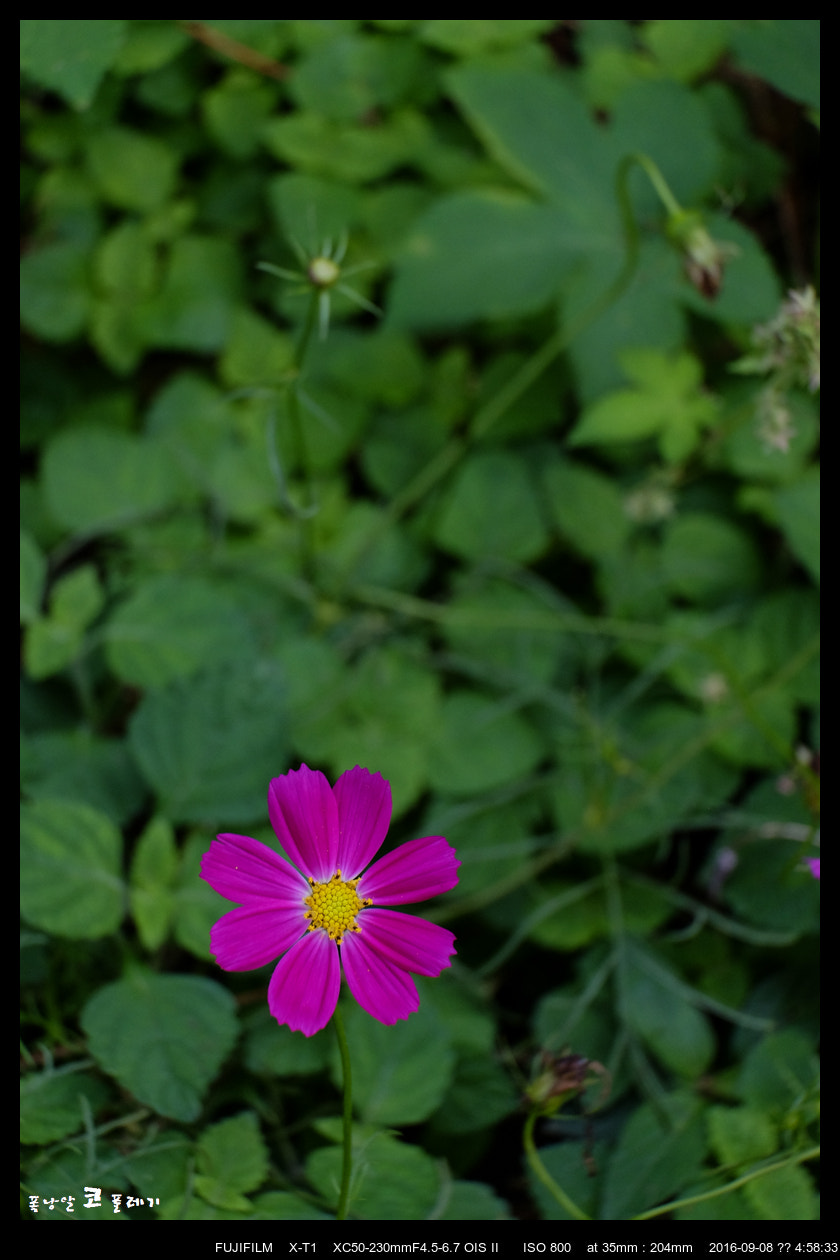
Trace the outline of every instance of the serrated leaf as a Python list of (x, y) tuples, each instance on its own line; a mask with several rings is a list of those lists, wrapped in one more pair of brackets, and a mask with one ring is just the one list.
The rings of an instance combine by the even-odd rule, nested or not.
[(158, 445), (133, 435), (103, 428), (80, 427), (62, 431), (48, 445), (44, 458), (44, 491), (50, 511), (58, 522), (74, 530), (100, 530), (121, 528), (142, 517), (159, 511), (168, 505), (175, 492), (174, 470), (165, 451)]
[(753, 1107), (725, 1107), (720, 1106), (710, 1108), (707, 1119), (710, 1144), (721, 1164), (738, 1165), (761, 1159), (774, 1153), (779, 1143), (779, 1133), (776, 1127), (765, 1113)]
[(26, 1144), (46, 1144), (85, 1130), (86, 1126), (84, 1101), (88, 1103), (93, 1114), (108, 1099), (108, 1090), (102, 1082), (85, 1072), (64, 1068), (57, 1071), (32, 1073), (22, 1079), (20, 1085), (20, 1141)]
[(132, 860), (130, 883), (130, 907), (142, 943), (147, 950), (155, 950), (163, 943), (169, 930), (175, 910), (175, 898), (173, 888), (178, 866), (178, 856), (172, 826), (166, 818), (158, 817), (151, 820), (137, 841)]
[(705, 1152), (702, 1117), (699, 1102), (684, 1095), (672, 1095), (662, 1099), (656, 1109), (647, 1103), (637, 1109), (625, 1124), (607, 1167), (599, 1220), (623, 1220), (654, 1205), (667, 1201), (698, 1176)]
[(126, 978), (103, 987), (85, 1004), (80, 1021), (89, 1041), (89, 1049), (98, 1062), (141, 1102), (153, 1107), (159, 1114), (189, 1123), (200, 1114), (202, 1096), (237, 1038), (234, 996), (211, 980), (194, 976), (163, 975), (134, 971)]
[(24, 737), (22, 750), (27, 767), (22, 779), (22, 790), (30, 797), (73, 801), (91, 806), (107, 815), (119, 826), (128, 821), (141, 808), (144, 797), (144, 788), (124, 741), (94, 738), (86, 729), (71, 731), (50, 730), (45, 733)]
[(812, 1181), (803, 1167), (792, 1164), (785, 1167), (771, 1170), (766, 1175), (752, 1180), (744, 1186), (743, 1193), (759, 1219), (780, 1221), (811, 1220), (819, 1219), (819, 1205)]
[(288, 760), (288, 741), (282, 680), (278, 668), (269, 662), (248, 661), (209, 671), (189, 680), (180, 679), (144, 697), (130, 723), (129, 744), (144, 776), (157, 795), (163, 812), (174, 821), (249, 821), (264, 815), (268, 781), (285, 768)]
[(249, 655), (253, 647), (250, 625), (231, 596), (203, 579), (165, 574), (137, 583), (129, 597), (115, 611), (104, 630), (107, 660), (117, 677), (138, 687), (160, 687), (178, 678), (193, 675), (199, 670)]
[(205, 1129), (197, 1145), (196, 1156), (196, 1189), (212, 1205), (233, 1210), (249, 1210), (251, 1204), (243, 1195), (257, 1189), (265, 1179), (268, 1168), (268, 1152), (260, 1131), (258, 1118), (254, 1112), (244, 1112)]
[[(390, 1135), (382, 1133), (365, 1134), (354, 1131), (353, 1177), (350, 1195), (350, 1215), (361, 1220), (425, 1220), (433, 1209), (440, 1193), (440, 1175), (434, 1159), (419, 1147), (400, 1142)], [(338, 1145), (319, 1149), (310, 1155), (306, 1163), (306, 1176), (329, 1204), (336, 1204), (341, 1180), (342, 1151)]]
[(110, 819), (93, 808), (71, 801), (39, 800), (21, 807), (21, 911), (31, 923), (56, 934), (78, 939), (97, 939), (116, 930), (124, 914), (124, 887), (120, 872), (122, 849), (122, 837)]
[[(451, 1082), (455, 1058), (446, 1029), (430, 1009), (422, 1004), (410, 1018), (391, 1027), (378, 1023), (355, 1005), (345, 1012), (347, 1035), (352, 1048), (354, 1105), (365, 1122), (376, 1125), (415, 1124), (427, 1119), (439, 1105)], [(341, 1075), (340, 1065), (334, 1055), (332, 1076), (338, 1083)]]

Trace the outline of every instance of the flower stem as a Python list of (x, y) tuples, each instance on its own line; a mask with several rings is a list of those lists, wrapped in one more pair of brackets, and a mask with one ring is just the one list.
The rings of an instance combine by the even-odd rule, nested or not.
[(342, 1063), (343, 1081), (343, 1154), (341, 1187), (336, 1216), (337, 1221), (346, 1219), (352, 1164), (352, 1076), (349, 1049), (340, 1010), (336, 1007), (332, 1022), (336, 1033)]
[(752, 1181), (778, 1169), (796, 1165), (819, 1156), (820, 1146), (816, 1145), (759, 1167), (724, 1185), (686, 1198), (672, 1201), (636, 1215), (630, 1220), (648, 1220), (731, 1192)]
[(529, 1114), (526, 1120), (523, 1136), (523, 1143), (527, 1158), (533, 1172), (543, 1184), (555, 1200), (574, 1218), (580, 1220), (591, 1220), (592, 1218), (582, 1211), (558, 1184), (554, 1180), (539, 1157), (534, 1141), (533, 1132), (534, 1126), (540, 1112), (535, 1108)]

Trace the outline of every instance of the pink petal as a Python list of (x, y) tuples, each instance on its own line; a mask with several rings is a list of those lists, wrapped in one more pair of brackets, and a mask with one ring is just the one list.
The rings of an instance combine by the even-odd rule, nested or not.
[(359, 896), (371, 899), (378, 904), (403, 904), (423, 900), (449, 890), (458, 883), (457, 868), (460, 864), (454, 848), (442, 837), (428, 837), (407, 842), (375, 862), (363, 876), (358, 887)]
[(284, 903), (308, 894), (309, 889), (302, 877), (289, 863), (267, 846), (249, 837), (232, 834), (220, 834), (211, 844), (201, 863), (201, 876), (220, 895), (237, 902), (246, 902), (253, 898), (272, 898)]
[(268, 1003), (271, 1013), (278, 1022), (309, 1037), (323, 1028), (333, 1015), (338, 999), (341, 974), (337, 946), (323, 930), (314, 930), (305, 934), (281, 959), (273, 974), (268, 986)]
[(820, 858), (811, 858), (806, 860), (813, 876), (818, 880), (820, 880)]
[(338, 838), (338, 811), (335, 797), (325, 776), (303, 765), (297, 770), (271, 780), (268, 795), (268, 805), (271, 822), (283, 849), (304, 874), (322, 882), (330, 879), (337, 866)]
[(259, 968), (277, 959), (301, 937), (307, 926), (302, 898), (299, 896), (294, 906), (281, 907), (273, 900), (251, 901), (244, 907), (229, 911), (210, 930), (211, 952), (220, 966), (229, 971), (244, 971)]
[(385, 839), (391, 819), (392, 805), (390, 785), (382, 776), (357, 766), (341, 775), (333, 789), (338, 807), (339, 829), (338, 865), (344, 879), (352, 879), (361, 873), (378, 851)]
[(366, 1012), (384, 1024), (393, 1025), (398, 1019), (405, 1019), (419, 1008), (419, 995), (415, 985), (408, 973), (391, 965), (364, 940), (364, 934), (347, 933), (343, 939), (341, 949), (341, 959), (348, 985), (355, 999)]
[(443, 968), (451, 966), (450, 957), (456, 953), (454, 935), (446, 929), (416, 916), (390, 910), (372, 907), (362, 911), (358, 919), (362, 938), (386, 960), (403, 971), (430, 976), (438, 976)]

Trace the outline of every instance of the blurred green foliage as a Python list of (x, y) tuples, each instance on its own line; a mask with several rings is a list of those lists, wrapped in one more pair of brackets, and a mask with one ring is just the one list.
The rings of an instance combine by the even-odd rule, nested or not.
[[(358, 763), (390, 779), (396, 816), (389, 842), (445, 833), (462, 857), (460, 888), (426, 911), (457, 932), (457, 965), (422, 988), (420, 1012), (393, 1029), (346, 1010), (355, 1077), (355, 1218), (485, 1220), (568, 1216), (516, 1152), (519, 1098), (541, 1050), (601, 1062), (612, 1084), (584, 1130), (575, 1106), (537, 1132), (545, 1168), (592, 1217), (620, 1220), (681, 1197), (676, 1219), (816, 1219), (818, 1195), (804, 1152), (816, 1141), (818, 885), (802, 861), (817, 852), (818, 430), (813, 375), (769, 358), (729, 371), (787, 317), (819, 337), (782, 295), (814, 279), (817, 20), (22, 20), (22, 645), (23, 1179), (28, 1195), (82, 1198), (85, 1184), (110, 1192), (159, 1198), (129, 1218), (319, 1220), (333, 1214), (340, 1156), (340, 1069), (328, 1029), (309, 1041), (272, 1022), (263, 1000), (268, 976), (222, 975), (209, 958), (209, 928), (227, 906), (198, 879), (199, 860), (215, 831), (237, 828), (273, 844), (264, 806), (268, 779), (304, 761), (334, 777)], [(718, 294), (693, 289), (666, 229), (667, 214), (639, 163), (615, 181), (631, 153), (654, 161), (676, 200), (703, 218), (725, 261)], [(344, 248), (341, 284), (329, 292), (329, 335), (306, 340), (312, 289), (265, 273)]]

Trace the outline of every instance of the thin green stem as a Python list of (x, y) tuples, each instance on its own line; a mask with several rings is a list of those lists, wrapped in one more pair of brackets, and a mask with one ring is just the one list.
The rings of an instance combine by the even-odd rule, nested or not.
[(662, 203), (670, 216), (678, 216), (684, 213), (682, 208), (673, 195), (655, 162), (643, 153), (637, 152), (630, 155), (625, 160), (629, 166), (634, 164), (638, 165), (645, 171)]
[(342, 1065), (343, 1081), (343, 1151), (341, 1187), (336, 1215), (337, 1221), (346, 1219), (352, 1167), (352, 1076), (349, 1049), (340, 1009), (336, 1007), (332, 1021), (337, 1037)]
[(523, 1133), (523, 1143), (527, 1159), (534, 1174), (542, 1183), (559, 1205), (574, 1218), (580, 1220), (591, 1220), (592, 1218), (582, 1211), (551, 1176), (539, 1156), (534, 1142), (533, 1133), (534, 1126), (539, 1114), (537, 1110), (532, 1110), (527, 1117)]
[(699, 1194), (670, 1202), (639, 1214), (629, 1219), (640, 1221), (646, 1220), (729, 1193), (752, 1181), (778, 1169), (801, 1163), (819, 1156), (821, 1147), (817, 1145), (750, 1171), (734, 1181)]

